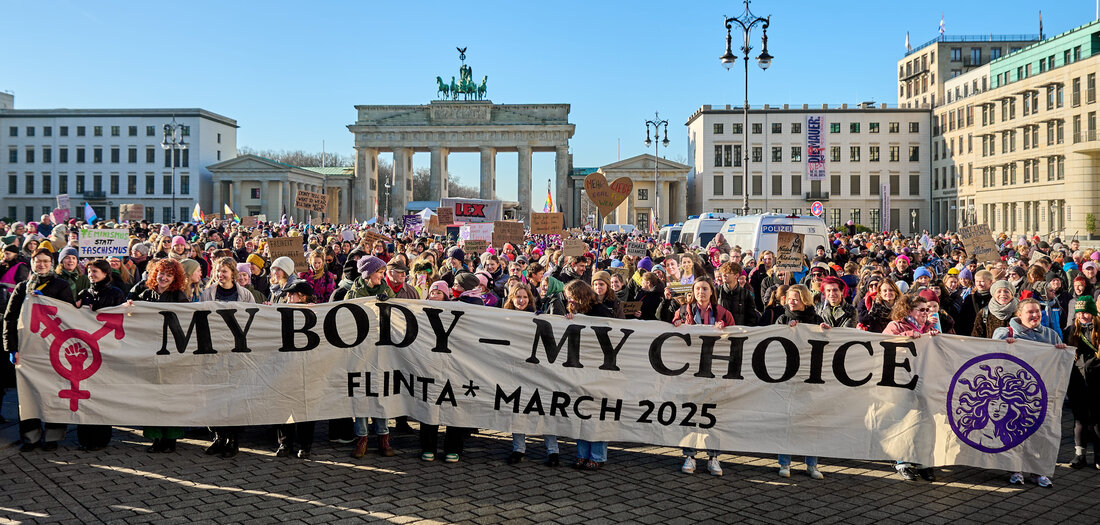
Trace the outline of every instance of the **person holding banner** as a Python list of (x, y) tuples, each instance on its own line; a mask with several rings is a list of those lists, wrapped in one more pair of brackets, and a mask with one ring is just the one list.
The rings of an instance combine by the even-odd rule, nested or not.
[[(535, 313), (535, 303), (534, 294), (528, 286), (522, 284), (516, 286), (513, 291), (504, 302), (503, 309)], [(522, 462), (525, 456), (526, 448), (526, 434), (518, 433), (512, 433), (512, 451), (507, 460), (507, 464), (512, 465)], [(545, 434), (544, 439), (546, 446), (547, 458), (543, 465), (551, 467), (560, 466), (559, 451), (557, 436)]]
[[(993, 331), (991, 338), (1013, 343), (1017, 340), (1022, 340), (1050, 344), (1059, 349), (1067, 348), (1058, 333), (1050, 328), (1042, 325), (1042, 311), (1039, 301), (1029, 298), (1019, 302), (1014, 314), (1006, 326), (1000, 327)], [(989, 399), (985, 412), (988, 416), (988, 421), (984, 428), (971, 430), (971, 439), (983, 444), (988, 440), (999, 443), (1009, 419), (1021, 417), (1019, 406), (1008, 406), (1012, 400), (1001, 398), (999, 391), (996, 396)], [(1048, 476), (1032, 474), (1030, 480), (1041, 487), (1046, 488), (1052, 487), (1052, 482)], [(1022, 472), (1015, 472), (1009, 477), (1010, 484), (1024, 484), (1024, 476)], [(996, 402), (1005, 407), (998, 410), (995, 406)], [(995, 417), (999, 412), (1003, 417), (999, 420)], [(995, 291), (994, 301), (989, 304), (993, 305), (997, 300)]]
[[(288, 457), (295, 456), (300, 459), (309, 458), (315, 434), (316, 421), (298, 421), (277, 426), (277, 438), (279, 445), (275, 453), (275, 457)], [(300, 279), (286, 289), (287, 299), (287, 304), (313, 304), (313, 287)]]
[[(999, 328), (1008, 326), (1014, 313), (1016, 312), (1019, 302), (1015, 295), (1015, 290), (1011, 283), (1005, 280), (1001, 280), (993, 283), (989, 289), (992, 298), (986, 306), (976, 316), (974, 327), (970, 335), (982, 338), (992, 338), (995, 331)], [(989, 273), (983, 270), (979, 272), (977, 277), (980, 281), (984, 277), (980, 274)]]
[[(596, 317), (611, 318), (612, 314), (611, 310), (598, 301), (595, 293), (589, 285), (582, 280), (576, 279), (565, 285), (564, 292), (568, 306), (568, 313), (564, 316), (568, 319), (573, 319), (575, 315), (584, 315)], [(608, 441), (595, 442), (581, 439), (577, 439), (576, 443), (577, 449), (577, 456), (573, 468), (581, 470), (598, 470), (607, 462)]]
[[(378, 257), (370, 255), (360, 259), (357, 264), (360, 275), (346, 295), (345, 299), (352, 299), (365, 297), (385, 299), (395, 297), (395, 291), (385, 283), (386, 263)], [(372, 417), (369, 423), (379, 438), (378, 453), (383, 456), (390, 457), (396, 454), (390, 443), (388, 419)], [(369, 448), (368, 438), (370, 431), (367, 417), (355, 417), (355, 423), (356, 445), (351, 457), (359, 459), (365, 456)]]
[(596, 295), (598, 301), (609, 309), (612, 313), (612, 318), (621, 319), (625, 318), (622, 302), (618, 298), (612, 290), (611, 275), (606, 271), (600, 271), (594, 272), (591, 283), (591, 286)]
[(1075, 455), (1070, 464), (1071, 468), (1079, 469), (1088, 465), (1086, 457), (1088, 444), (1093, 444), (1093, 464), (1100, 470), (1100, 397), (1100, 331), (1093, 325), (1097, 314), (1096, 304), (1092, 296), (1085, 295), (1077, 298), (1074, 307), (1075, 314), (1073, 325), (1065, 331), (1065, 343), (1075, 348), (1075, 359), (1069, 382), (1068, 399), (1073, 414), (1074, 424), (1074, 443)]
[[(19, 340), (18, 324), (25, 299), (30, 294), (42, 295), (74, 304), (74, 299), (69, 283), (54, 272), (52, 255), (47, 249), (39, 248), (34, 252), (32, 260), (33, 271), (28, 280), (18, 283), (10, 296), (4, 316), (3, 336), (4, 360), (10, 364), (9, 356), (17, 356)], [(20, 452), (31, 452), (41, 444), (42, 451), (55, 451), (58, 446), (57, 442), (64, 437), (67, 424), (46, 422), (44, 433), (41, 420), (36, 419), (20, 420), (19, 427), (23, 442)], [(14, 379), (14, 369), (12, 369), (12, 379)]]
[[(784, 314), (777, 319), (775, 324), (786, 324), (793, 328), (800, 323), (814, 324), (826, 329), (831, 328), (813, 308), (813, 293), (804, 285), (796, 284), (790, 286), (786, 292), (786, 303)], [(813, 479), (818, 480), (823, 479), (823, 475), (818, 469), (818, 456), (805, 456), (806, 472)], [(791, 454), (778, 454), (778, 460), (779, 466), (778, 475), (785, 478), (790, 478), (790, 472)]]
[(328, 271), (325, 253), (323, 249), (318, 248), (310, 252), (307, 261), (309, 268), (298, 275), (299, 279), (302, 279), (313, 288), (313, 292), (312, 296), (316, 298), (317, 302), (324, 303), (331, 294), (335, 291), (336, 285), (336, 279), (334, 275)]
[[(110, 278), (111, 270), (109, 263), (101, 258), (87, 263), (87, 273), (91, 286), (77, 294), (76, 307), (81, 308), (87, 307), (94, 311), (102, 308), (121, 305), (126, 302), (126, 296), (123, 290), (114, 285)], [(83, 425), (77, 425), (77, 436), (81, 450), (88, 452), (98, 451), (106, 448), (111, 438), (113, 428), (109, 425)]]
[(282, 256), (275, 259), (272, 264), (269, 283), (270, 287), (269, 301), (273, 304), (282, 303), (286, 302), (285, 288), (297, 281), (299, 279), (297, 275), (294, 271), (294, 262), (290, 257)]
[(58, 275), (68, 281), (74, 298), (82, 291), (86, 289), (90, 286), (89, 278), (85, 275), (83, 269), (79, 267), (78, 249), (73, 247), (66, 247), (61, 250), (58, 255), (58, 262), (55, 271)]

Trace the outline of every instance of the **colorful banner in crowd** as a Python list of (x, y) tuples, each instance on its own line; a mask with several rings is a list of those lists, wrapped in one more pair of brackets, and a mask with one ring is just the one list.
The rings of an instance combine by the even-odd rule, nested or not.
[(806, 120), (806, 170), (807, 178), (812, 181), (824, 181), (826, 177), (825, 121), (824, 116), (820, 115), (807, 115)]
[(809, 325), (717, 329), (647, 321), (547, 316), (448, 302), (364, 299), (313, 306), (222, 303), (164, 304), (140, 302), (93, 312), (40, 296), (29, 296), (20, 320), (18, 379), (21, 417), (55, 422), (171, 426), (262, 425), (353, 416), (409, 416), (423, 422), (527, 433), (758, 453), (788, 453), (871, 460), (903, 460), (934, 466), (955, 464), (1047, 474), (1053, 473), (1061, 432), (1061, 410), (1073, 357), (1073, 352), (1035, 343), (995, 341), (944, 335), (912, 339), (839, 328), (828, 330)]

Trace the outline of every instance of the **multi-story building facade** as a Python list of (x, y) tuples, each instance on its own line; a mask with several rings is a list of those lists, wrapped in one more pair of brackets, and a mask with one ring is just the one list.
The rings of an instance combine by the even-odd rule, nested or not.
[[(746, 154), (748, 164), (750, 213), (768, 212), (809, 214), (813, 201), (823, 202), (825, 223), (836, 227), (850, 220), (879, 231), (885, 225), (911, 235), (929, 226), (931, 112), (925, 109), (902, 109), (866, 104), (854, 107), (802, 106), (763, 107), (749, 110), (749, 130), (745, 130), (742, 108), (703, 106), (688, 119), (689, 158), (694, 170), (689, 174), (689, 210), (693, 213), (717, 212), (736, 213), (742, 210)], [(889, 200), (888, 224), (880, 217), (884, 196)], [(819, 158), (811, 159), (811, 146), (823, 147)], [(810, 162), (822, 179), (810, 180)], [(888, 195), (881, 195), (884, 185), (888, 186)]]
[(1086, 233), (1086, 217), (1100, 210), (1100, 147), (1096, 132), (1096, 76), (1100, 68), (1100, 21), (1096, 21), (1031, 45), (945, 83), (944, 103), (934, 109), (932, 156), (933, 190), (933, 225), (939, 232), (974, 223), (987, 223), (994, 232), (1005, 232), (1013, 236)]
[(898, 106), (908, 108), (931, 108), (943, 103), (945, 96), (945, 82), (1008, 54), (1013, 53), (1039, 40), (1039, 35), (942, 35), (909, 51), (898, 63)]
[[(202, 109), (5, 109), (0, 112), (0, 215), (17, 220), (36, 220), (56, 207), (56, 195), (69, 194), (72, 216), (83, 217), (83, 205), (87, 201), (101, 218), (117, 219), (119, 204), (144, 204), (147, 220), (188, 220), (196, 201), (208, 211), (211, 200), (211, 174), (206, 166), (236, 156), (237, 121)], [(163, 126), (173, 120), (183, 126), (187, 150), (166, 150), (162, 148)]]

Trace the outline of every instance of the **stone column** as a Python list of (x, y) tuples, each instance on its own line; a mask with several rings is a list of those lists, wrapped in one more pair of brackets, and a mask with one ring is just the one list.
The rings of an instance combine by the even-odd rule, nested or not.
[(216, 210), (221, 209), (223, 203), (222, 190), (222, 181), (214, 181), (212, 185), (212, 196), (211, 209)]
[(430, 150), (431, 159), (430, 170), (429, 193), (427, 199), (430, 201), (438, 201), (447, 195), (445, 188), (447, 177), (447, 164), (449, 149), (439, 146), (433, 146)]
[(480, 148), (480, 175), (479, 198), (491, 200), (495, 198), (495, 165), (496, 149), (491, 147), (483, 147)]
[(394, 148), (393, 161), (394, 180), (390, 197), (391, 203), (389, 214), (390, 218), (396, 219), (404, 216), (405, 208), (407, 203), (408, 195), (406, 190), (409, 178), (412, 174), (411, 164), (413, 151), (409, 148)]
[(262, 214), (270, 216), (271, 197), (269, 193), (271, 185), (271, 181), (267, 180), (262, 180), (260, 184), (260, 214)]
[(678, 204), (675, 216), (670, 218), (668, 223), (673, 224), (680, 222), (685, 221), (687, 217), (687, 194), (688, 190), (685, 182), (676, 182)]
[(361, 221), (375, 216), (377, 212), (375, 207), (376, 193), (378, 187), (377, 156), (379, 151), (375, 148), (356, 148), (355, 177), (351, 184), (350, 199), (350, 216)]
[[(240, 215), (242, 212), (242, 191), (243, 181), (238, 180), (231, 182), (232, 202), (231, 207), (236, 214)], [(215, 213), (224, 213), (224, 207), (220, 206), (215, 210), (212, 211)]]
[(533, 211), (532, 206), (532, 175), (531, 171), (532, 149), (530, 146), (518, 146), (518, 199), (519, 205), (518, 216), (519, 220), (526, 222), (529, 228), (530, 213)]
[(292, 185), (288, 176), (287, 180), (280, 182), (280, 191), (282, 195), (282, 205), (279, 210), (280, 215), (275, 221), (281, 220), (283, 212), (286, 214), (288, 219), (293, 216), (293, 194)]
[(265, 200), (263, 207), (268, 220), (277, 222), (280, 218), (282, 211), (284, 190), (282, 181), (272, 180), (270, 181), (265, 181), (266, 188), (262, 193)]
[(637, 189), (632, 189), (631, 193), (626, 200), (626, 215), (625, 220), (620, 220), (619, 223), (622, 224), (622, 223), (636, 225), (636, 216), (635, 201), (637, 193)]
[(555, 146), (555, 159), (556, 197), (561, 208), (564, 213), (564, 219), (565, 227), (572, 227), (579, 224), (579, 220), (576, 216), (576, 212), (574, 208), (574, 202), (569, 187), (569, 160), (568, 145)]

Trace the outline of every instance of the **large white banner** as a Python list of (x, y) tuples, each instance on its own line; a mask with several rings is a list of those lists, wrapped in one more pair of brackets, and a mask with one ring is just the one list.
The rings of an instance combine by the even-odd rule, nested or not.
[(808, 179), (812, 181), (823, 181), (826, 177), (825, 136), (825, 120), (823, 115), (807, 115), (806, 120), (806, 174)]
[(314, 306), (219, 303), (171, 304), (139, 303), (92, 312), (39, 296), (30, 296), (21, 314), (18, 374), (20, 416), (55, 422), (175, 426), (261, 425), (352, 416), (409, 416), (424, 422), (580, 438), (763, 453), (789, 453), (872, 460), (906, 460), (930, 466), (958, 464), (1052, 474), (1060, 440), (1060, 417), (1073, 353), (1030, 342), (1013, 343), (944, 335), (912, 339), (838, 328), (826, 330), (811, 326), (714, 329), (709, 326), (672, 326), (661, 322), (543, 316), (456, 303), (364, 299)]

